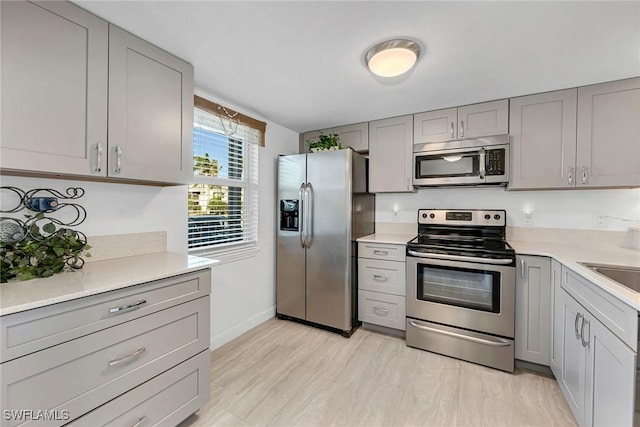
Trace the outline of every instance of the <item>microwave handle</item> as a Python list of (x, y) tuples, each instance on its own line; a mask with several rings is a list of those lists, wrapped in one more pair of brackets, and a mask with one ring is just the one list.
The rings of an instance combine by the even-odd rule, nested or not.
[(479, 169), (480, 167), (479, 173), (479, 177), (480, 179), (484, 179), (486, 175), (486, 152), (485, 148), (481, 148), (480, 150), (479, 157)]

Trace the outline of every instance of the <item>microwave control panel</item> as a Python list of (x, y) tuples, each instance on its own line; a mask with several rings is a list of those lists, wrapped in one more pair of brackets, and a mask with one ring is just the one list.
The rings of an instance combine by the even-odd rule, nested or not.
[(486, 155), (485, 166), (487, 175), (504, 175), (506, 167), (505, 156), (505, 149), (493, 149), (486, 151)]

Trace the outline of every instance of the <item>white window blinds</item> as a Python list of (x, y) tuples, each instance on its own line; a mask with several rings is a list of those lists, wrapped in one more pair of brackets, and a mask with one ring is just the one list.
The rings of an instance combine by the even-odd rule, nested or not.
[(257, 243), (258, 227), (258, 144), (265, 134), (230, 117), (225, 118), (201, 108), (195, 107), (194, 112), (193, 154), (194, 160), (194, 182), (189, 188), (188, 211), (188, 245), (191, 252), (204, 253), (223, 252), (230, 255), (255, 248)]

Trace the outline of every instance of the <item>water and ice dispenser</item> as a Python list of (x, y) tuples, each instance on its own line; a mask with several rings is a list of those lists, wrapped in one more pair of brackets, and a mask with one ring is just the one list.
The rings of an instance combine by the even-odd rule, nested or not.
[(280, 200), (280, 230), (299, 231), (299, 200), (295, 199), (291, 199), (287, 200)]

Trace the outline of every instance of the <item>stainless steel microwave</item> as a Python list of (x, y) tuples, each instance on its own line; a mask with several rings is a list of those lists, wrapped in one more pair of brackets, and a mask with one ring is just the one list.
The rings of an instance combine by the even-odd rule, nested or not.
[(472, 140), (453, 141), (448, 143), (426, 144), (415, 145), (413, 156), (413, 185), (418, 187), (429, 186), (484, 185), (504, 185), (508, 184), (509, 168), (509, 148), (508, 135)]

